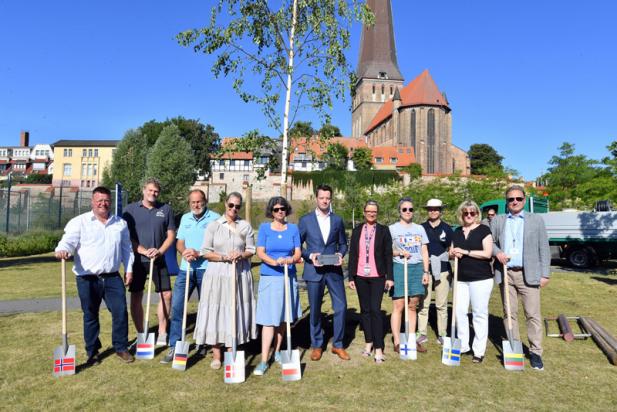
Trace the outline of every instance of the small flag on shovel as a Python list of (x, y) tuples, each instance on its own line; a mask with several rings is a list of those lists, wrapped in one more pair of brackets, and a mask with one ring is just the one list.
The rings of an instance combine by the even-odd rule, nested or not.
[(68, 345), (66, 306), (66, 263), (65, 259), (61, 259), (61, 276), (62, 322), (62, 344), (54, 349), (53, 377), (60, 377), (75, 374), (75, 368), (76, 350), (75, 345)]
[(513, 331), (511, 319), (511, 312), (509, 294), (507, 266), (504, 265), (503, 275), (504, 279), (504, 295), (508, 328), (507, 333), (508, 340), (502, 340), (502, 347), (504, 362), (504, 366), (506, 370), (515, 371), (522, 371), (524, 368), (524, 357), (522, 343), (519, 341), (513, 339)]
[(296, 381), (302, 379), (299, 351), (296, 349), (292, 350), (291, 327), (292, 316), (290, 298), (290, 281), (288, 273), (288, 265), (284, 264), (285, 300), (285, 312), (286, 322), (287, 344), (287, 350), (281, 352), (282, 376), (283, 381)]
[(190, 263), (187, 262), (186, 280), (185, 285), (186, 283), (184, 294), (184, 304), (182, 326), (182, 339), (175, 344), (174, 356), (172, 364), (172, 368), (177, 370), (184, 371), (186, 370), (188, 355), (190, 349), (190, 345), (188, 341), (186, 341), (186, 321), (187, 317), (188, 295), (190, 282), (191, 268)]
[(237, 282), (236, 262), (234, 259), (231, 264), (232, 278), (231, 314), (232, 330), (232, 351), (224, 353), (224, 382), (229, 384), (236, 383), (241, 383), (245, 381), (245, 360), (244, 351), (237, 351), (237, 338), (236, 333), (237, 329), (236, 320), (236, 304)]
[(137, 335), (136, 354), (135, 358), (142, 360), (150, 360), (154, 358), (154, 351), (155, 337), (154, 333), (148, 333), (148, 323), (150, 308), (151, 289), (154, 263), (154, 258), (150, 258), (149, 275), (146, 304), (146, 311), (144, 319), (144, 332)]
[(455, 324), (456, 318), (456, 299), (458, 275), (458, 258), (455, 257), (453, 287), (452, 309), (451, 332), (451, 336), (444, 339), (442, 354), (442, 364), (449, 366), (460, 366), (461, 344), (461, 340), (456, 338), (456, 328)]
[(404, 261), (404, 323), (405, 321), (404, 329), (404, 333), (400, 335), (400, 340), (399, 355), (401, 360), (416, 360), (417, 358), (416, 338), (413, 332), (410, 336), (409, 330), (408, 307), (408, 265), (407, 256), (405, 256)]

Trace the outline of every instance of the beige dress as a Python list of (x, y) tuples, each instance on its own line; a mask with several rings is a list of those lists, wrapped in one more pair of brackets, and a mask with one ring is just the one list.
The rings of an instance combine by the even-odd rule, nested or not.
[[(212, 345), (223, 343), (227, 347), (232, 347), (232, 315), (231, 298), (233, 275), (232, 264), (227, 262), (209, 262), (203, 278), (194, 336), (196, 343)], [(224, 216), (209, 224), (206, 230), (202, 247), (202, 253), (211, 252), (224, 255), (228, 254), (233, 250), (255, 252), (255, 243), (253, 229), (247, 221), (238, 219), (234, 230), (228, 223)], [(236, 332), (237, 344), (245, 343), (257, 337), (257, 332), (255, 318), (256, 305), (249, 259), (244, 259), (236, 262)]]

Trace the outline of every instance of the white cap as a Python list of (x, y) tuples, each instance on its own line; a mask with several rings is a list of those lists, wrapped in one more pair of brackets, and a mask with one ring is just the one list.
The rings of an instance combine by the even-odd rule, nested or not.
[(424, 207), (427, 208), (442, 208), (445, 206), (441, 200), (437, 199), (430, 199)]

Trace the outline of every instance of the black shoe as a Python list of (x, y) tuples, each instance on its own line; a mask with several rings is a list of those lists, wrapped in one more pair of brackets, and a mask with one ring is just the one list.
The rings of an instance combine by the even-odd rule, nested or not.
[(477, 357), (479, 356), (473, 356), (472, 361), (474, 363), (482, 363), (484, 359), (484, 356)]
[(207, 353), (207, 348), (205, 344), (203, 345), (198, 345), (197, 351), (197, 355), (201, 357), (206, 357)]
[(530, 353), (530, 364), (533, 369), (542, 371), (543, 370), (544, 370), (543, 362), (541, 356), (533, 353)]
[(86, 363), (89, 366), (96, 366), (101, 364), (101, 361), (98, 352), (95, 352), (89, 357)]

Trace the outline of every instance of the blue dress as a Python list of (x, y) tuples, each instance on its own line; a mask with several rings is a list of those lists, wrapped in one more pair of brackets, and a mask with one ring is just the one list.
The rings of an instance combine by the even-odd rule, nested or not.
[[(282, 266), (273, 266), (262, 262), (260, 269), (260, 275), (256, 315), (256, 323), (265, 326), (278, 326), (285, 321), (284, 270)], [(288, 223), (285, 231), (276, 231), (271, 228), (271, 223), (267, 222), (260, 225), (258, 234), (257, 247), (264, 247), (267, 255), (274, 259), (293, 256), (295, 249), (300, 247), (300, 237), (297, 225)], [(302, 315), (297, 285), (295, 265), (289, 265), (288, 272), (290, 280), (290, 301), (292, 322)]]

